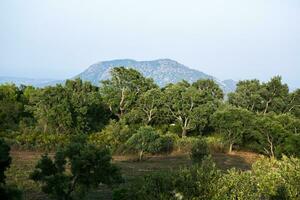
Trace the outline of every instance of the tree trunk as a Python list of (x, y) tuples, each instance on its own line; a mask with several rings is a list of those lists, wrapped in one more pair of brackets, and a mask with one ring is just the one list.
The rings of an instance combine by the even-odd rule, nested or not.
[(142, 161), (143, 157), (143, 151), (142, 149), (139, 153), (139, 161)]
[(272, 99), (271, 99), (267, 101), (264, 112), (262, 113), (265, 114), (266, 114), (268, 110), (269, 104), (271, 103)]
[(183, 127), (182, 130), (182, 138), (185, 137), (186, 137), (187, 131), (185, 127)]
[(229, 153), (232, 153), (233, 143), (230, 143), (229, 149)]

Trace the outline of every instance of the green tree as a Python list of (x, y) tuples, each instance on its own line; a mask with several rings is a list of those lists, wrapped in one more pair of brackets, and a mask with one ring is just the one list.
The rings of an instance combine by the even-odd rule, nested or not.
[(206, 91), (202, 91), (184, 81), (179, 83), (171, 85), (165, 88), (164, 92), (163, 97), (167, 111), (170, 116), (177, 121), (181, 127), (182, 131), (181, 135), (184, 137), (187, 135), (187, 131), (194, 130), (197, 126), (201, 131), (208, 123), (208, 119), (210, 114), (217, 105), (214, 101), (211, 101)]
[(262, 107), (262, 103), (263, 99), (261, 95), (260, 91), (262, 87), (259, 81), (260, 80), (253, 79), (255, 80), (250, 80), (240, 81), (237, 83), (237, 87), (235, 92), (231, 93), (228, 94), (228, 102), (231, 104), (235, 106), (240, 107), (253, 111), (258, 112), (256, 111), (261, 111)]
[(199, 91), (203, 92), (205, 97), (208, 98), (210, 98), (211, 101), (215, 101), (216, 99), (221, 100), (224, 98), (224, 94), (222, 90), (219, 86), (214, 80), (208, 79), (200, 79), (192, 84), (192, 86), (197, 88)]
[[(97, 187), (100, 183), (107, 184), (120, 183), (122, 180), (119, 169), (111, 163), (111, 157), (109, 151), (106, 149), (97, 148), (97, 147), (86, 143), (85, 139), (81, 137), (77, 137), (66, 147), (56, 152), (54, 159), (52, 159), (47, 155), (43, 155), (36, 166), (30, 177), (34, 181), (42, 183), (42, 190), (56, 199), (63, 200), (78, 199), (86, 194), (86, 192), (93, 188)], [(67, 173), (67, 166), (70, 166), (70, 172)]]
[(150, 124), (153, 120), (156, 116), (157, 117), (159, 110), (163, 103), (161, 98), (163, 94), (159, 88), (154, 88), (147, 91), (140, 96), (137, 103), (138, 109), (143, 113), (142, 117), (145, 124)]
[(23, 111), (22, 94), (18, 87), (14, 85), (8, 84), (3, 84), (5, 85), (0, 85), (0, 131), (10, 130), (14, 130), (18, 128), (18, 125), (20, 120), (22, 116)]
[(105, 106), (99, 93), (98, 88), (92, 85), (88, 82), (84, 82), (79, 79), (74, 80), (67, 80), (65, 85), (59, 85), (46, 87), (32, 92), (29, 99), (29, 106), (27, 106), (27, 110), (31, 112), (37, 122), (37, 130), (46, 133), (72, 133), (70, 132), (84, 133), (101, 130), (108, 121), (110, 114), (109, 110)]
[(253, 123), (254, 115), (249, 111), (245, 109), (234, 107), (235, 106), (226, 105), (215, 112), (212, 117), (212, 122), (217, 130), (218, 130), (222, 133), (229, 144), (229, 152), (231, 152), (234, 144), (241, 144), (244, 136), (245, 134), (250, 132), (253, 128)]
[(297, 117), (300, 118), (300, 89), (295, 90), (294, 92), (290, 93), (289, 94), (287, 102), (286, 111), (286, 112), (290, 112), (291, 113)]
[(283, 151), (284, 147), (283, 147), (285, 139), (291, 135), (292, 134), (290, 127), (291, 129), (291, 124), (292, 122), (288, 120), (293, 120), (287, 115), (286, 115), (264, 114), (266, 115), (259, 115), (256, 117), (255, 124), (256, 130), (258, 131), (259, 135), (259, 142), (265, 154), (271, 157), (280, 156), (282, 156), (279, 154), (283, 153)]
[(131, 68), (127, 69), (124, 67), (120, 67), (111, 69), (111, 79), (109, 80), (102, 81), (101, 88), (100, 92), (103, 97), (105, 103), (106, 102), (111, 112), (120, 118), (127, 112), (135, 105), (138, 98), (142, 93), (150, 89), (157, 87), (154, 83), (152, 79), (146, 78), (139, 72)]
[(263, 111), (261, 111), (265, 114), (271, 111), (278, 113), (283, 113), (285, 109), (287, 101), (289, 90), (289, 89), (287, 85), (282, 83), (282, 78), (279, 76), (274, 76), (269, 82), (262, 84), (262, 88), (260, 91), (261, 95), (263, 99), (262, 106)]
[(11, 163), (11, 159), (12, 160), (9, 153), (10, 152), (10, 148), (8, 144), (1, 138), (0, 139), (0, 195), (1, 199), (14, 200), (22, 199), (21, 198), (21, 193), (18, 189), (11, 186), (6, 185), (6, 183), (5, 178), (6, 180), (5, 172), (9, 167)]
[(107, 107), (105, 106), (99, 93), (99, 88), (93, 85), (89, 82), (85, 82), (80, 79), (73, 80), (67, 80), (65, 86), (66, 90), (68, 94), (68, 98), (71, 106), (72, 126), (75, 127), (76, 132), (85, 132), (98, 131), (102, 129), (107, 123), (110, 116), (110, 113)]
[(158, 133), (155, 130), (155, 129), (149, 126), (144, 126), (146, 127), (140, 127), (137, 131), (137, 133), (133, 134), (128, 140), (126, 143), (127, 146), (138, 151), (139, 151), (139, 159), (140, 161), (144, 158), (143, 157), (144, 152), (153, 153), (157, 151), (156, 146), (156, 142), (159, 138), (160, 137)]

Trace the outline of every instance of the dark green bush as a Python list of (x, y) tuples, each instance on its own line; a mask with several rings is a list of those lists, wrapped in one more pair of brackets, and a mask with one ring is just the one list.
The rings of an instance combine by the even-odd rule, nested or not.
[(214, 192), (213, 190), (213, 186), (220, 177), (220, 171), (216, 167), (210, 157), (204, 159), (202, 163), (198, 165), (195, 165), (189, 168), (184, 168), (180, 170), (174, 171), (157, 172), (155, 173), (145, 175), (144, 177), (138, 178), (132, 182), (115, 190), (113, 197), (114, 200), (122, 199), (141, 200), (147, 200), (188, 199), (193, 199), (202, 200), (211, 199)]
[(190, 156), (193, 162), (195, 163), (199, 163), (206, 157), (210, 154), (208, 146), (205, 140), (203, 139), (199, 139), (193, 146), (191, 150)]
[[(122, 179), (119, 169), (111, 163), (111, 156), (108, 150), (96, 147), (96, 146), (86, 143), (86, 140), (82, 136), (78, 137), (74, 136), (73, 141), (64, 148), (56, 152), (54, 159), (52, 159), (47, 155), (42, 156), (41, 160), (36, 165), (35, 169), (30, 176), (31, 179), (42, 184), (42, 190), (56, 199), (61, 200), (65, 200), (78, 199), (83, 196), (92, 188), (97, 187), (100, 183), (107, 184), (120, 183)], [(70, 165), (70, 171), (66, 168)]]
[(72, 136), (68, 134), (52, 134), (42, 133), (38, 133), (32, 132), (34, 133), (23, 133), (19, 135), (16, 136), (16, 143), (22, 147), (32, 149), (51, 150), (55, 150), (62, 146), (64, 146), (68, 144), (69, 143)]
[(156, 140), (155, 145), (158, 153), (170, 153), (174, 150), (177, 139), (178, 141), (178, 136), (173, 134), (168, 134), (164, 135), (160, 135), (160, 137)]

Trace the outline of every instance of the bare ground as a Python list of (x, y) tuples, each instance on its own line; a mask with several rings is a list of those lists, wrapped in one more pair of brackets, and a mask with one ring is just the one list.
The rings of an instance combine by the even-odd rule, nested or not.
[[(174, 153), (175, 154), (167, 155), (147, 156), (143, 162), (137, 162), (136, 156), (113, 156), (113, 162), (121, 168), (123, 176), (126, 180), (130, 180), (137, 176), (141, 176), (147, 173), (162, 170), (169, 170), (191, 165), (191, 162), (188, 154)], [(47, 196), (40, 191), (40, 185), (39, 185), (28, 179), (30, 173), (41, 156), (43, 152), (12, 150), (11, 154), (13, 159), (11, 167), (7, 172), (8, 183), (18, 185), (24, 192), (24, 199), (29, 199), (36, 200), (47, 199)], [(251, 164), (260, 156), (256, 154), (248, 152), (234, 152), (230, 154), (218, 153), (213, 154), (213, 158), (220, 169), (225, 170), (229, 169), (233, 167), (243, 170), (251, 170)], [(111, 199), (111, 189), (102, 185), (100, 188), (90, 193), (88, 199)]]

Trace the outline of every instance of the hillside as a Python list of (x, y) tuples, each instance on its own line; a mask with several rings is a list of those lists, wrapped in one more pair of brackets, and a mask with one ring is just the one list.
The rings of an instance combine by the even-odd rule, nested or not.
[[(160, 59), (149, 61), (138, 61), (130, 59), (116, 59), (118, 60), (105, 61), (99, 62), (92, 65), (86, 69), (86, 70), (70, 79), (80, 78), (86, 81), (89, 81), (95, 85), (99, 85), (100, 81), (110, 79), (110, 72), (112, 68), (122, 66), (129, 68), (133, 68), (137, 70), (142, 73), (145, 77), (152, 78), (158, 85), (162, 87), (170, 83), (175, 83), (180, 81), (185, 80), (191, 83), (200, 79), (212, 79), (216, 81), (226, 93), (234, 91), (236, 82), (232, 80), (221, 81), (213, 76), (194, 69), (192, 69), (176, 61), (169, 59)], [(54, 85), (58, 83), (63, 83), (64, 80), (35, 79), (26, 78), (5, 77), (0, 77), (0, 83), (14, 83), (17, 85), (32, 85), (38, 87), (42, 87), (50, 85)]]
[(223, 81), (225, 82), (218, 81), (218, 79), (210, 75), (204, 73), (200, 71), (192, 69), (171, 59), (161, 59), (150, 61), (138, 61), (130, 59), (121, 59), (119, 60), (115, 60), (99, 62), (90, 66), (90, 67), (83, 72), (76, 76), (74, 78), (80, 77), (81, 79), (89, 81), (96, 85), (98, 85), (100, 81), (105, 80), (110, 78), (110, 70), (115, 67), (121, 66), (133, 68), (141, 72), (145, 76), (153, 79), (158, 85), (162, 87), (170, 83), (175, 83), (180, 81), (185, 80), (191, 83), (199, 79), (212, 79), (216, 81), (222, 88), (226, 92), (230, 92), (234, 90), (233, 81)]

